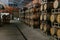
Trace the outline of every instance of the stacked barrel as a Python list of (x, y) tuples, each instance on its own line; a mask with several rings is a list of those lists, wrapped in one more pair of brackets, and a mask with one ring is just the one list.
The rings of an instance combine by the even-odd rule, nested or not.
[(33, 7), (30, 7), (29, 10), (29, 25), (32, 26), (33, 26), (33, 22), (34, 24), (33, 19)]
[(24, 13), (21, 13), (21, 18), (23, 18), (23, 21), (34, 28), (40, 28), (40, 30), (42, 30), (44, 32), (53, 36), (57, 36), (57, 38), (60, 38), (60, 8), (59, 3), (60, 5), (60, 0), (48, 0), (46, 1), (45, 1), (42, 3), (41, 4), (37, 3), (32, 6), (33, 7), (28, 7), (28, 9), (25, 8), (21, 11)]
[(30, 24), (32, 24), (33, 28), (39, 28), (39, 20), (40, 22), (39, 17), (39, 9), (40, 5), (37, 3), (36, 5), (35, 3), (35, 7), (34, 5), (30, 10), (30, 21), (31, 19)]
[(46, 0), (48, 1), (43, 3), (45, 4), (41, 4), (40, 13), (41, 13), (40, 16), (40, 29), (43, 30), (43, 31), (48, 33), (52, 35), (53, 36), (54, 35), (55, 36), (56, 34), (59, 39), (60, 37), (60, 8), (59, 3), (60, 5), (60, 0)]
[[(50, 27), (50, 22), (49, 18), (50, 16), (50, 12), (46, 10), (49, 10), (47, 3), (48, 4), (47, 2), (43, 2), (45, 3), (41, 3), (40, 12), (40, 28), (43, 32), (48, 33), (49, 33), (49, 30), (51, 26)], [(50, 10), (50, 11), (51, 11), (52, 10)]]
[(22, 19), (19, 19), (23, 22), (25, 22), (25, 12), (27, 8), (26, 7), (22, 7), (24, 8), (20, 9), (20, 18)]
[(26, 8), (25, 13), (25, 22), (28, 26), (29, 24), (29, 12), (28, 8)]
[(40, 11), (40, 29), (43, 30), (43, 25), (42, 20), (43, 22), (43, 13), (42, 15), (43, 8), (43, 4), (41, 4)]
[[(60, 21), (59, 23), (60, 19), (60, 16), (59, 18), (60, 13), (59, 9), (60, 11), (60, 5), (59, 7), (60, 1), (60, 0), (54, 0), (49, 2), (53, 2), (52, 3), (50, 7), (51, 12), (49, 13), (51, 13), (50, 16), (50, 20), (51, 24), (50, 33), (52, 36), (57, 36), (55, 37), (60, 38)], [(48, 10), (47, 12), (49, 12)]]
[(39, 12), (39, 10), (40, 4), (36, 3), (38, 4), (36, 4), (32, 7), (28, 8), (24, 8), (20, 11), (22, 11), (20, 14), (20, 16), (24, 22), (25, 23), (33, 27), (34, 28), (39, 28), (40, 21), (39, 23), (40, 20), (39, 15), (40, 17)]

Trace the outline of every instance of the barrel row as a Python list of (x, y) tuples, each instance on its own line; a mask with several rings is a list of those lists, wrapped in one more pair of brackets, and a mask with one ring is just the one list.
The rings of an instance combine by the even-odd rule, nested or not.
[(55, 14), (50, 14), (44, 13), (46, 14), (41, 14), (40, 17), (41, 22), (42, 20), (47, 21), (45, 20), (49, 21), (48, 20), (52, 22), (52, 23), (56, 22), (60, 24), (60, 13), (58, 14), (59, 13)]
[[(51, 26), (51, 23), (55, 23), (55, 22), (59, 24), (60, 24), (60, 13), (56, 13), (56, 14), (51, 12), (53, 8), (54, 9), (58, 9), (59, 7), (58, 5), (56, 8), (55, 3), (56, 3), (58, 2), (56, 0), (53, 2), (49, 2), (48, 4), (48, 2), (34, 7), (26, 9), (27, 10), (24, 9), (22, 14), (21, 17), (25, 23), (33, 27), (33, 28), (37, 28), (37, 27), (44, 31), (44, 32), (48, 32), (46, 33), (53, 35), (57, 35), (58, 39), (60, 36), (60, 28), (56, 28), (58, 27), (56, 24), (56, 27), (54, 27), (55, 25), (52, 24)], [(56, 4), (56, 5), (57, 5), (58, 4)], [(45, 11), (47, 12), (44, 12)], [(53, 25), (53, 26), (52, 27), (52, 25)]]

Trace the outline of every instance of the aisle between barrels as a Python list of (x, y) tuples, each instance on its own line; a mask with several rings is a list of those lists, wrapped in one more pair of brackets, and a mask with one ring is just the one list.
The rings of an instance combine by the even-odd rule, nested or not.
[(0, 40), (24, 40), (24, 39), (20, 32), (19, 32), (14, 24), (5, 24), (4, 26), (3, 24), (1, 28), (0, 26)]
[(21, 31), (27, 39), (28, 40), (49, 40), (49, 38), (43, 35), (38, 31), (34, 30), (33, 28), (28, 26), (25, 24), (21, 22), (18, 24), (17, 25)]

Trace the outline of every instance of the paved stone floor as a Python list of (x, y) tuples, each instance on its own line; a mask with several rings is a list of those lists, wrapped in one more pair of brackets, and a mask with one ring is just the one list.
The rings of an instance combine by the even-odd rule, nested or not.
[(24, 39), (20, 32), (19, 32), (14, 24), (5, 24), (7, 25), (2, 25), (2, 27), (0, 27), (0, 40), (24, 40)]
[[(45, 36), (45, 35), (43, 35), (43, 33), (40, 31), (40, 29), (33, 29), (33, 27), (29, 27), (29, 26), (27, 26), (27, 25), (21, 22), (18, 23), (6, 24), (5, 25), (2, 25), (2, 27), (0, 27), (0, 40), (26, 40), (27, 39), (27, 40), (54, 40), (54, 39), (50, 39), (50, 36)], [(19, 31), (18, 28), (21, 30)], [(24, 34), (22, 35), (21, 32)], [(17, 27), (19, 27), (17, 28)], [(20, 31), (22, 31), (20, 32)], [(25, 35), (23, 36), (23, 35)], [(25, 36), (25, 38), (24, 37)], [(26, 38), (26, 39), (25, 39)]]
[(21, 22), (18, 24), (17, 24), (20, 29), (27, 39), (28, 40), (54, 40), (56, 39), (52, 38), (49, 36), (41, 32), (40, 29), (33, 29), (33, 27), (30, 27), (25, 24)]

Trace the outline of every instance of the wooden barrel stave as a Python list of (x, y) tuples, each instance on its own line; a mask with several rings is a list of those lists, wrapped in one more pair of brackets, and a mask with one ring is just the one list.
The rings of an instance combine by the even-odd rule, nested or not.
[(34, 22), (33, 20), (30, 20), (30, 25), (33, 26)]
[(43, 30), (45, 31), (43, 32), (48, 32), (50, 30), (50, 26), (48, 24), (44, 24)]
[(43, 11), (43, 4), (41, 4), (40, 11)]
[(43, 23), (40, 24), (40, 29), (43, 30)]
[(47, 30), (47, 26), (48, 25), (44, 24), (44, 32), (48, 31)]
[(53, 27), (51, 28), (50, 29), (50, 33), (52, 36), (56, 35), (57, 29), (58, 28)]
[(44, 6), (44, 10), (48, 9), (47, 8), (47, 3), (45, 3)]
[(57, 34), (56, 34), (59, 39), (60, 37), (60, 29), (58, 29), (57, 32)]
[(59, 24), (60, 24), (60, 14), (56, 13), (58, 14), (51, 14), (50, 19), (50, 20), (52, 23), (55, 22)]
[(45, 13), (44, 15), (43, 13), (44, 19), (44, 21), (49, 20), (50, 20), (49, 17), (50, 19), (50, 14)]
[(44, 14), (44, 20), (47, 20), (47, 14)]
[(38, 19), (39, 17), (39, 15), (37, 13), (32, 15), (33, 19)]
[(55, 21), (55, 15), (53, 13), (50, 17), (50, 21), (53, 22)]
[(58, 14), (57, 17), (56, 21), (58, 21), (56, 22), (60, 24), (60, 14)]
[(40, 15), (40, 19), (42, 22), (43, 18), (43, 14)]
[(38, 21), (34, 21), (34, 25), (39, 25), (39, 22)]

